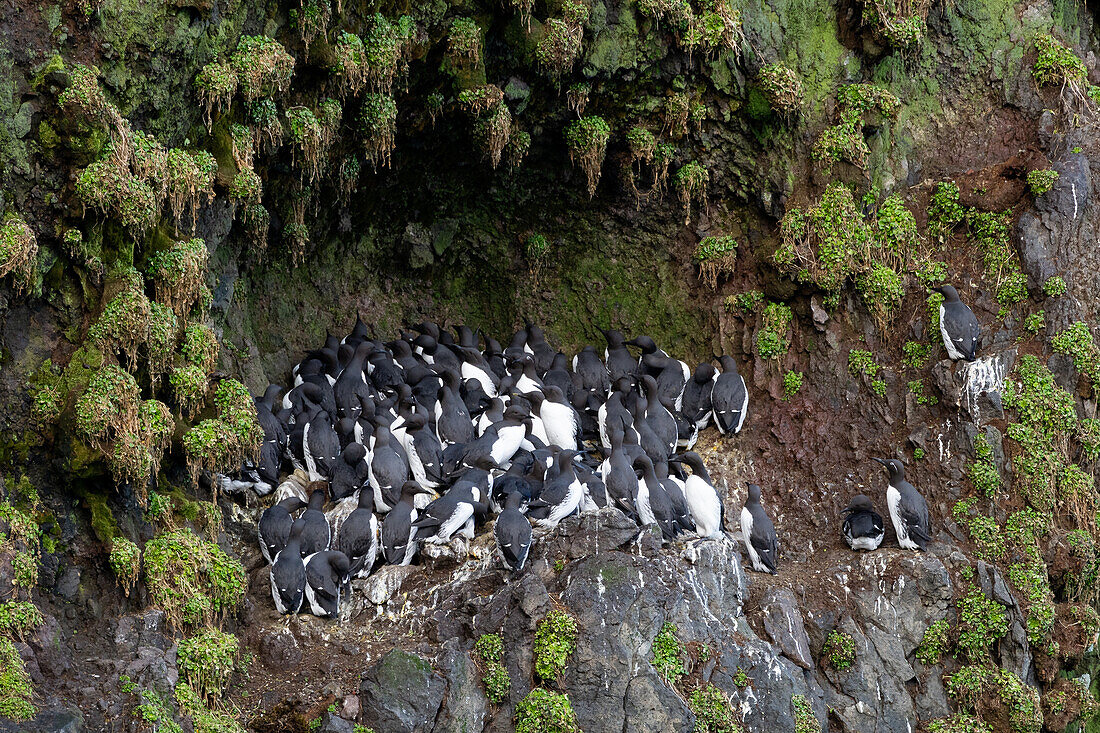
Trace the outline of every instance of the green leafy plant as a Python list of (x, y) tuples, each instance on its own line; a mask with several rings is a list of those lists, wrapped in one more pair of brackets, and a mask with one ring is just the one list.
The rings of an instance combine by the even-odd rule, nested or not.
[(379, 167), (388, 168), (391, 162), (391, 154), (395, 147), (397, 112), (396, 102), (389, 94), (373, 93), (364, 95), (358, 120), (358, 130), (365, 155), (376, 171)]
[(1079, 320), (1051, 339), (1051, 344), (1055, 352), (1072, 356), (1075, 368), (1093, 384), (1100, 383), (1100, 351), (1093, 337), (1089, 325)]
[(469, 65), (476, 66), (480, 64), (481, 56), (481, 31), (477, 24), (471, 17), (458, 17), (453, 20), (447, 38), (447, 54), (452, 63), (459, 65)]
[(789, 400), (799, 392), (802, 386), (803, 380), (803, 373), (797, 371), (789, 370), (783, 376), (784, 399)]
[(575, 714), (567, 696), (540, 688), (535, 688), (522, 700), (517, 704), (515, 713), (516, 733), (580, 733)]
[(10, 639), (0, 636), (0, 718), (16, 721), (29, 720), (35, 716), (36, 709), (33, 703), (33, 692), (30, 676), (21, 657)]
[(237, 74), (239, 90), (246, 101), (251, 101), (260, 97), (284, 92), (288, 88), (294, 69), (294, 58), (275, 40), (265, 36), (243, 36), (231, 58), (230, 63)]
[(692, 691), (688, 703), (689, 707), (696, 718), (694, 733), (742, 733), (742, 728), (736, 722), (730, 702), (722, 692), (711, 683)]
[(177, 647), (177, 664), (189, 684), (200, 696), (210, 700), (218, 699), (224, 691), (231, 675), (237, 667), (239, 651), (239, 642), (236, 636), (214, 629), (205, 629), (194, 636), (180, 640)]
[(973, 586), (966, 594), (957, 599), (956, 604), (959, 612), (958, 635), (956, 643), (956, 656), (972, 663), (978, 663), (990, 658), (992, 644), (1007, 633), (1008, 629), (1007, 617), (1003, 606), (994, 600), (987, 598), (981, 590)]
[(482, 680), (485, 686), (487, 698), (494, 704), (500, 704), (506, 698), (511, 686), (511, 680), (506, 668), (502, 665), (503, 651), (503, 643), (499, 635), (493, 634), (486, 634), (479, 637), (475, 645), (475, 653), (483, 666), (484, 673)]
[(792, 318), (792, 312), (789, 306), (784, 303), (769, 301), (764, 310), (761, 329), (757, 334), (755, 339), (757, 355), (764, 359), (779, 359), (788, 352), (790, 344), (788, 331)]
[(32, 290), (35, 284), (35, 269), (38, 251), (37, 241), (33, 231), (23, 218), (15, 214), (9, 214), (3, 218), (0, 228), (0, 278), (12, 274), (17, 292), (26, 292)]
[(723, 276), (733, 274), (738, 244), (735, 238), (728, 236), (707, 236), (700, 240), (693, 255), (693, 259), (698, 265), (700, 269), (700, 278), (713, 289), (717, 288), (719, 279)]
[(727, 311), (736, 311), (744, 314), (748, 314), (754, 312), (764, 300), (763, 293), (757, 290), (752, 290), (728, 296), (725, 302), (725, 307)]
[[(977, 713), (984, 720), (984, 712), (994, 712), (986, 706), (994, 706), (1007, 716), (1006, 722), (1013, 733), (1039, 733), (1043, 720), (1039, 700), (1039, 692), (1024, 683), (1011, 671), (985, 666), (967, 666), (947, 678), (946, 688), (964, 710)], [(984, 696), (991, 692), (988, 704)]]
[(823, 662), (837, 671), (846, 671), (853, 665), (855, 658), (855, 641), (851, 635), (834, 629), (829, 634), (822, 649), (821, 657)]
[(1045, 328), (1045, 310), (1041, 310), (1035, 313), (1030, 314), (1026, 317), (1023, 324), (1025, 329), (1032, 334), (1036, 334)]
[(710, 174), (706, 167), (695, 161), (690, 161), (679, 169), (675, 176), (675, 181), (679, 194), (680, 200), (685, 212), (685, 224), (690, 223), (691, 205), (693, 201), (704, 211), (707, 207), (707, 190), (710, 178)]
[(812, 707), (807, 699), (802, 695), (795, 695), (791, 701), (795, 722), (795, 733), (819, 733), (821, 726), (813, 712)]
[(577, 637), (577, 625), (575, 619), (563, 611), (554, 609), (538, 624), (534, 646), (534, 667), (538, 678), (547, 681), (556, 680), (563, 672), (568, 659), (576, 649)]
[(1044, 170), (1032, 170), (1027, 175), (1027, 183), (1033, 195), (1037, 197), (1049, 192), (1052, 188), (1054, 183), (1059, 176), (1059, 172), (1049, 169)]
[(798, 112), (803, 102), (803, 89), (801, 80), (795, 71), (780, 63), (774, 63), (763, 66), (758, 73), (761, 89), (773, 109), (783, 115), (791, 115)]
[(210, 625), (234, 609), (244, 597), (246, 582), (244, 570), (240, 563), (227, 555), (214, 543), (204, 541), (189, 529), (163, 531), (147, 543), (144, 549), (144, 563), (146, 583), (152, 603), (164, 610), (170, 624), (175, 627), (200, 624)]
[(600, 170), (605, 156), (607, 143), (610, 137), (611, 128), (601, 116), (587, 116), (574, 122), (566, 129), (565, 136), (571, 162), (580, 166), (586, 177), (588, 193), (590, 197), (594, 195), (600, 178)]
[(930, 666), (938, 664), (943, 656), (950, 648), (950, 640), (949, 635), (950, 627), (947, 619), (941, 619), (929, 624), (916, 651), (916, 658), (923, 664)]
[(1064, 295), (1067, 291), (1067, 287), (1063, 278), (1059, 276), (1052, 276), (1045, 281), (1043, 285), (1043, 292), (1050, 297), (1058, 297)]
[(676, 635), (677, 631), (675, 624), (666, 622), (662, 627), (652, 645), (653, 659), (652, 663), (663, 680), (674, 687), (686, 673), (683, 644)]
[(115, 575), (116, 581), (127, 597), (137, 584), (141, 568), (141, 550), (135, 543), (123, 537), (115, 537), (112, 541), (108, 562)]

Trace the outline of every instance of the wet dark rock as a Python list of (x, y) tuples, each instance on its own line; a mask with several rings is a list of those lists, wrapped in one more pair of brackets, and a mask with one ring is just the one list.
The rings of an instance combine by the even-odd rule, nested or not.
[(366, 672), (360, 685), (360, 695), (363, 723), (382, 731), (397, 730), (419, 733), (430, 731), (444, 698), (446, 683), (443, 677), (434, 670), (428, 661), (402, 650), (395, 649), (384, 656)]
[(810, 652), (809, 640), (798, 605), (793, 593), (789, 589), (772, 590), (762, 602), (764, 625), (765, 629), (773, 641), (792, 662), (805, 669), (810, 669), (815, 665)]
[(0, 719), (0, 733), (82, 733), (85, 729), (83, 716), (79, 710), (63, 707), (48, 707), (40, 709), (33, 719), (19, 723), (4, 719)]
[(116, 627), (114, 641), (120, 652), (124, 654), (136, 652), (139, 647), (152, 647), (163, 651), (171, 647), (171, 641), (166, 635), (165, 616), (164, 612), (157, 609), (150, 610), (125, 615), (119, 618)]
[(651, 731), (667, 731), (671, 733), (690, 733), (694, 728), (694, 716), (679, 696), (651, 667), (629, 681), (626, 692), (623, 709), (625, 726), (621, 730), (625, 733), (641, 733)]
[(326, 712), (322, 717), (319, 729), (319, 733), (353, 733), (354, 729), (354, 724), (347, 720), (332, 713)]
[(297, 640), (293, 634), (286, 630), (265, 632), (261, 636), (259, 642), (259, 656), (262, 663), (270, 669), (286, 669), (298, 664), (302, 659), (303, 654)]
[(444, 646), (444, 650), (439, 666), (446, 679), (447, 691), (443, 706), (434, 728), (434, 733), (462, 733), (482, 730), (488, 715), (488, 701), (483, 692), (477, 667), (469, 654), (457, 649), (457, 640), (451, 639)]
[(77, 565), (68, 564), (61, 570), (54, 588), (54, 592), (66, 601), (72, 601), (76, 599), (79, 593), (80, 585), (80, 569)]

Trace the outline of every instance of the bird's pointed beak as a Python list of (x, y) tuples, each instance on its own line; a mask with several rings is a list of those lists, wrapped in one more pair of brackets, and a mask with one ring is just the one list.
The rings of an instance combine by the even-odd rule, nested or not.
[(875, 457), (872, 457), (872, 460), (878, 463), (887, 468), (889, 468), (889, 464), (883, 459)]

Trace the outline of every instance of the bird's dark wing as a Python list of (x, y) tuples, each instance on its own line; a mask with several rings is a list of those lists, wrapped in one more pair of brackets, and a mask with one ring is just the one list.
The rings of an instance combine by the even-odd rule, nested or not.
[(339, 588), (327, 562), (318, 560), (306, 566), (306, 580), (316, 594), (335, 600), (339, 595)]
[(929, 532), (929, 518), (927, 505), (924, 499), (914, 490), (903, 492), (898, 507), (899, 516), (905, 523), (911, 537), (921, 541), (921, 545), (931, 539)]
[(752, 529), (750, 535), (750, 542), (760, 557), (761, 561), (774, 573), (776, 569), (776, 564), (778, 553), (778, 541), (772, 524), (770, 520), (754, 517)]

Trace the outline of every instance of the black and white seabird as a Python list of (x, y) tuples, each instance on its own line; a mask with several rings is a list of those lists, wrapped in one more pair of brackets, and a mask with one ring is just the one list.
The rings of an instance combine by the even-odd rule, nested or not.
[(931, 540), (929, 511), (926, 501), (915, 488), (905, 480), (904, 465), (897, 459), (872, 459), (886, 467), (889, 474), (889, 482), (886, 493), (889, 513), (896, 532), (899, 544), (903, 549), (924, 551), (926, 543)]
[(368, 483), (369, 473), (369, 465), (365, 459), (367, 451), (361, 443), (351, 442), (342, 451), (339, 459), (334, 463), (331, 484), (331, 492), (333, 500), (337, 501), (350, 497), (357, 491)]
[(727, 354), (719, 358), (723, 371), (716, 379), (711, 394), (712, 410), (716, 425), (722, 435), (739, 433), (742, 428), (747, 414), (748, 394), (744, 379), (738, 372), (735, 360)]
[(282, 614), (298, 614), (303, 602), (306, 583), (305, 565), (300, 552), (302, 533), (306, 526), (303, 519), (299, 518), (292, 527), (286, 547), (277, 554), (269, 572), (272, 595), (276, 609)]
[(274, 562), (274, 558), (287, 546), (294, 520), (291, 514), (307, 505), (296, 496), (290, 496), (264, 510), (258, 522), (258, 534), (260, 542), (261, 551), (265, 559), (269, 564)]
[[(471, 485), (459, 482), (440, 497), (427, 505), (413, 524), (417, 531), (414, 539), (430, 544), (446, 544), (458, 533), (467, 534), (468, 524), (472, 529), (472, 522), (479, 509), (480, 502), (474, 494), (475, 488)], [(487, 504), (481, 504), (482, 512), (487, 511)]]
[(950, 358), (956, 360), (974, 361), (981, 344), (981, 328), (977, 318), (969, 307), (961, 301), (955, 288), (947, 283), (934, 289), (945, 297), (940, 306), (940, 330), (944, 345)]
[(778, 539), (772, 522), (761, 505), (761, 490), (758, 485), (749, 483), (748, 488), (748, 497), (741, 513), (741, 527), (745, 546), (751, 562), (751, 566), (754, 571), (776, 574), (778, 551)]
[(539, 497), (529, 503), (529, 514), (542, 527), (551, 528), (556, 527), (561, 520), (577, 511), (584, 496), (584, 488), (573, 467), (572, 460), (578, 452), (571, 450), (562, 450), (554, 457), (554, 465), (549, 471)]
[(500, 555), (507, 566), (515, 573), (522, 571), (528, 556), (532, 540), (532, 530), (530, 522), (521, 511), (526, 499), (520, 492), (509, 492), (505, 500), (504, 508), (495, 522), (494, 533)]
[(306, 578), (305, 595), (312, 614), (319, 617), (335, 618), (339, 616), (340, 602), (343, 588), (348, 583), (349, 561), (344, 553), (334, 550), (318, 552), (305, 560), (305, 574)]
[(427, 418), (423, 415), (415, 413), (404, 419), (404, 438), (403, 443), (413, 479), (424, 488), (437, 488), (444, 483), (443, 466), (443, 450), (437, 436), (427, 426)]
[(312, 489), (309, 498), (308, 506), (299, 519), (304, 523), (301, 539), (300, 552), (303, 557), (328, 549), (331, 541), (331, 529), (325, 514), (321, 511), (325, 502), (326, 492), (326, 486), (322, 481), (311, 484)]
[(375, 507), (381, 512), (389, 511), (399, 498), (400, 488), (408, 477), (409, 469), (405, 455), (397, 450), (386, 422), (381, 418), (375, 418), (375, 437), (373, 454), (370, 461), (369, 483), (374, 493)]
[(349, 573), (354, 577), (363, 578), (369, 576), (374, 566), (378, 551), (378, 540), (379, 524), (373, 512), (373, 493), (368, 486), (359, 492), (357, 508), (343, 521), (338, 532), (335, 548), (346, 555), (350, 563)]
[(580, 388), (596, 396), (601, 400), (605, 398), (610, 386), (610, 378), (606, 367), (600, 359), (593, 346), (589, 345), (583, 348), (581, 352), (574, 357), (572, 365), (574, 374), (579, 378)]
[(691, 467), (691, 474), (684, 479), (684, 495), (695, 522), (696, 530), (700, 537), (714, 537), (722, 534), (724, 522), (724, 505), (718, 492), (714, 486), (699, 454), (694, 452), (685, 452), (672, 461)]
[(845, 516), (842, 526), (842, 531), (845, 541), (852, 550), (859, 550), (872, 551), (879, 547), (884, 537), (884, 527), (881, 515), (874, 511), (873, 504), (867, 496), (861, 494), (852, 498), (847, 507), (841, 511)]
[(619, 330), (601, 330), (607, 342), (604, 358), (611, 384), (623, 377), (632, 376), (638, 367), (638, 361), (630, 352), (626, 344), (625, 336)]
[(699, 430), (705, 429), (710, 422), (712, 409), (711, 396), (714, 384), (718, 377), (718, 371), (710, 363), (701, 363), (697, 367), (691, 379), (686, 382), (681, 403), (681, 411), (684, 417), (694, 423)]
[(428, 492), (413, 481), (409, 481), (402, 485), (400, 499), (395, 507), (386, 515), (381, 527), (382, 552), (386, 563), (393, 565), (409, 565), (415, 555), (416, 545), (414, 538), (415, 529), (413, 523), (418, 519), (418, 512), (415, 506), (415, 498), (419, 494)]

